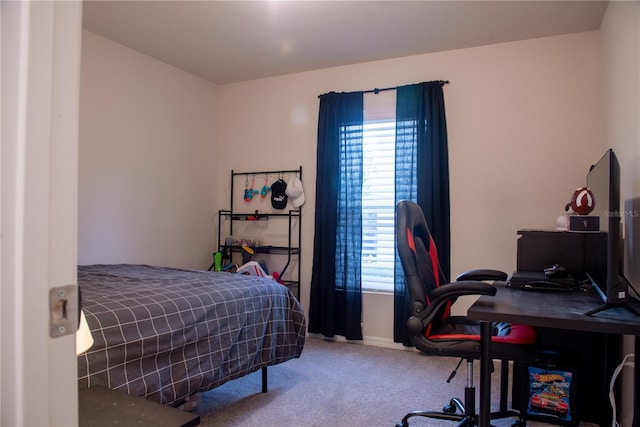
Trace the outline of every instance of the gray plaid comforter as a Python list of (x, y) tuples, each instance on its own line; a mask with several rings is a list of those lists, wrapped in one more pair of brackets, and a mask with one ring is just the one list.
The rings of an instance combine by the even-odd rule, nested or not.
[(302, 308), (288, 288), (270, 279), (243, 275), (135, 265), (91, 265), (78, 267), (78, 279), (84, 312), (95, 341), (91, 349), (78, 357), (78, 380), (81, 387), (101, 386), (122, 391), (168, 405), (174, 404), (199, 391), (205, 391), (264, 367), (274, 365), (300, 356), (305, 341), (306, 323)]

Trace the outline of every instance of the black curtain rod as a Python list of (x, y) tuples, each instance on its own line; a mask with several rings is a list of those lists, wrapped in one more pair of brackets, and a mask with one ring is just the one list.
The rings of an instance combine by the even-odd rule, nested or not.
[(390, 87), (386, 88), (375, 88), (371, 90), (368, 90), (362, 92), (364, 93), (371, 93), (378, 94), (379, 92), (393, 90), (397, 90), (397, 87)]
[[(386, 88), (375, 88), (370, 90), (362, 91), (363, 95), (365, 93), (371, 93), (378, 94), (379, 92), (393, 90), (397, 90), (398, 87), (390, 87)], [(438, 80), (434, 81), (431, 82), (434, 82), (443, 84), (449, 84), (449, 80)], [(321, 94), (317, 97), (320, 98)]]
[[(379, 92), (393, 90), (397, 90), (397, 87), (390, 87), (386, 88), (375, 88), (371, 90), (368, 90), (362, 92), (364, 93), (371, 93), (378, 94)], [(436, 81), (432, 81), (434, 82), (443, 84), (449, 84), (449, 81), (438, 80)]]

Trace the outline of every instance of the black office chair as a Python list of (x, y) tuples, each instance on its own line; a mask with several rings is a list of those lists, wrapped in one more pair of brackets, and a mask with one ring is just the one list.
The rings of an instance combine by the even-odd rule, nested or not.
[[(480, 358), (480, 324), (461, 316), (450, 316), (450, 308), (457, 297), (464, 295), (495, 295), (496, 287), (481, 280), (506, 280), (507, 274), (496, 270), (474, 270), (463, 274), (453, 283), (446, 283), (438, 262), (437, 250), (428, 228), (423, 212), (418, 205), (410, 201), (402, 201), (397, 204), (396, 225), (396, 235), (399, 256), (402, 264), (407, 288), (411, 299), (411, 315), (406, 325), (412, 344), (420, 351), (432, 355), (458, 357), (467, 361), (467, 379), (464, 402), (454, 397), (442, 411), (415, 411), (408, 413), (396, 427), (407, 427), (409, 418), (416, 416), (457, 421), (459, 426), (478, 426), (478, 416), (475, 412), (475, 389), (473, 385), (473, 361)], [(501, 410), (491, 414), (491, 419), (518, 417), (513, 426), (526, 426), (526, 421), (519, 412), (506, 410), (506, 392), (508, 376), (508, 360), (528, 360), (537, 337), (536, 330), (528, 326), (499, 323), (494, 325), (491, 350), (492, 358), (502, 360), (502, 375)]]

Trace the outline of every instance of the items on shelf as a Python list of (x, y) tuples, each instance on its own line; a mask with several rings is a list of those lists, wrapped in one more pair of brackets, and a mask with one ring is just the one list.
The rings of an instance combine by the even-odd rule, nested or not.
[(244, 200), (247, 202), (251, 201), (254, 195), (260, 194), (258, 190), (254, 190), (255, 177), (251, 177), (251, 185), (249, 188), (249, 181), (248, 174), (245, 180)]
[(225, 246), (232, 247), (236, 246), (237, 247), (241, 247), (245, 246), (253, 248), (262, 246), (262, 241), (259, 237), (246, 236), (240, 237), (228, 236), (225, 240)]
[(221, 251), (214, 253), (214, 271), (221, 271), (222, 269), (222, 260), (223, 256)]
[(242, 261), (243, 265), (251, 261), (251, 259), (253, 256), (255, 252), (251, 247), (246, 245), (242, 245)]
[(210, 270), (212, 269), (217, 272), (235, 272), (238, 267), (237, 265), (230, 262), (230, 254), (228, 249), (229, 248), (225, 247), (221, 250), (213, 253), (213, 263), (209, 269)]
[[(273, 208), (280, 210), (285, 209), (290, 201), (294, 208), (298, 208), (304, 204), (305, 200), (304, 190), (301, 179), (297, 175), (292, 177), (287, 183), (281, 175), (271, 186), (268, 183), (269, 179), (267, 171), (264, 178), (264, 184), (260, 190), (254, 190), (255, 180), (255, 176), (251, 173), (246, 173), (245, 177), (243, 199), (246, 202), (251, 202), (254, 196), (259, 194), (261, 199), (265, 199), (270, 191), (271, 193), (271, 204)], [(256, 220), (260, 218), (251, 218), (247, 217), (246, 220)], [(278, 171), (279, 175), (282, 172)], [(256, 209), (256, 216), (258, 212)]]
[[(231, 172), (230, 209), (218, 211), (218, 249), (222, 257), (221, 261), (214, 253), (214, 262), (209, 269), (257, 275), (269, 277), (290, 288), (299, 300), (300, 292), (300, 253), (302, 204), (306, 201), (302, 181), (302, 166), (297, 169), (256, 172)], [(252, 202), (255, 195), (259, 194), (258, 204), (269, 197), (270, 192), (271, 206), (262, 211), (255, 210), (251, 213), (240, 212), (234, 205), (242, 195), (243, 207)], [(264, 176), (264, 183), (260, 190), (254, 190), (256, 176)], [(265, 235), (271, 237), (268, 245), (262, 240)], [(258, 225), (248, 224), (255, 221), (266, 221)], [(276, 179), (269, 186), (269, 176)], [(266, 258), (271, 268), (267, 268), (267, 262), (260, 258)], [(251, 236), (256, 232), (263, 236)], [(228, 233), (223, 235), (223, 228)], [(236, 262), (232, 261), (235, 253)], [(244, 188), (241, 187), (244, 180)], [(280, 268), (281, 263), (285, 264)]]
[(285, 209), (288, 201), (288, 197), (286, 193), (287, 183), (281, 178), (280, 178), (271, 185), (271, 201), (273, 209)]
[(301, 180), (297, 177), (293, 177), (286, 185), (286, 190), (285, 192), (291, 202), (293, 206), (297, 208), (304, 204), (305, 200), (304, 192)]
[(265, 271), (260, 263), (255, 261), (250, 261), (237, 268), (236, 273), (262, 277), (270, 277)]
[(232, 219), (234, 220), (243, 221), (267, 221), (270, 215), (266, 214), (262, 214), (257, 210), (252, 214), (238, 215), (234, 215)]
[(264, 184), (260, 191), (260, 195), (262, 199), (266, 198), (267, 193), (271, 191), (271, 187), (268, 184), (268, 177), (269, 176), (265, 175)]

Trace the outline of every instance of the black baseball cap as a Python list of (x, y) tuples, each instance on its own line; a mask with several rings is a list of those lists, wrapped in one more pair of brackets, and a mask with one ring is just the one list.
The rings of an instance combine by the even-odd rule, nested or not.
[(286, 189), (287, 185), (285, 181), (281, 179), (279, 179), (271, 184), (271, 201), (273, 209), (285, 209), (288, 201), (288, 197), (286, 193)]

